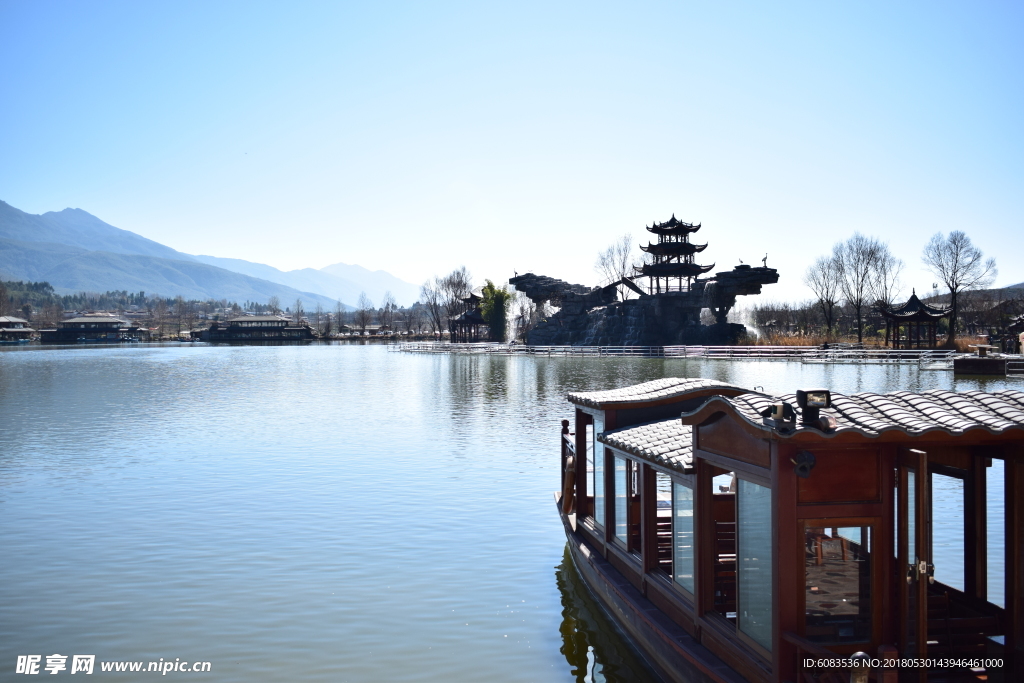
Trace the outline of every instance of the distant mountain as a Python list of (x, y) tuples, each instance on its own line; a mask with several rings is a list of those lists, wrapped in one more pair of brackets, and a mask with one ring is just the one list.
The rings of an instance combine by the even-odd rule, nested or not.
[(365, 292), (375, 305), (379, 306), (386, 292), (390, 291), (400, 305), (407, 306), (418, 300), (419, 288), (384, 271), (370, 271), (359, 266), (351, 266), (339, 263), (319, 270), (308, 268), (289, 271), (282, 271), (271, 266), (243, 260), (202, 255), (193, 256), (198, 261), (236, 272), (280, 283), (294, 288), (312, 292), (353, 305), (357, 305), (360, 293)]
[(365, 292), (378, 306), (386, 291), (391, 291), (399, 305), (410, 305), (418, 299), (418, 288), (383, 271), (370, 271), (359, 266), (338, 264), (319, 270), (309, 268), (284, 272), (270, 266), (237, 259), (189, 255), (133, 233), (110, 225), (81, 209), (70, 209), (38, 215), (28, 214), (0, 200), (0, 275), (7, 279), (47, 280), (60, 292), (126, 290), (192, 298), (225, 298), (241, 302), (248, 300), (264, 303), (271, 296), (278, 296), (283, 306), (289, 306), (299, 297), (306, 306), (317, 303), (333, 309), (339, 299), (348, 309), (357, 304), (360, 292)]
[(47, 281), (61, 294), (126, 290), (132, 292), (142, 291), (165, 296), (182, 296), (188, 299), (226, 299), (237, 302), (254, 301), (264, 303), (272, 296), (277, 296), (283, 308), (289, 306), (297, 299), (301, 299), (307, 311), (318, 303), (332, 311), (336, 301), (314, 293), (300, 291), (280, 284), (240, 274), (194, 261), (88, 250), (68, 245), (39, 242), (28, 242), (0, 239), (0, 275), (9, 280)]
[(419, 286), (404, 281), (383, 270), (371, 271), (358, 265), (351, 265), (343, 263), (337, 263), (323, 268), (318, 271), (343, 280), (360, 284), (361, 290), (366, 292), (375, 305), (379, 306), (385, 292), (390, 291), (400, 305), (407, 306), (419, 300)]
[(114, 227), (80, 209), (67, 208), (59, 212), (50, 212), (40, 215), (28, 214), (0, 200), (0, 238), (19, 241), (63, 244), (89, 250), (110, 252), (120, 254), (135, 254), (190, 261), (193, 257), (131, 232)]

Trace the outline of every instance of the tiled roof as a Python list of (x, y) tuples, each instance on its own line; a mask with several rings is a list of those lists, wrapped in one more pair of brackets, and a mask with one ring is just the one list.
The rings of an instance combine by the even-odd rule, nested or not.
[(61, 322), (65, 323), (81, 324), (88, 323), (127, 323), (128, 321), (111, 316), (89, 316), (85, 317), (79, 317), (66, 319)]
[[(973, 430), (982, 430), (995, 435), (1015, 428), (1024, 433), (1024, 392), (1013, 390), (990, 393), (975, 391), (959, 392), (936, 390), (922, 393), (898, 392), (887, 394), (863, 393), (851, 395), (832, 393), (832, 408), (820, 412), (836, 419), (838, 427), (828, 435), (854, 432), (873, 438), (891, 430), (914, 436), (935, 432), (958, 435)], [(798, 412), (795, 428), (779, 434), (790, 436), (804, 432), (823, 434), (819, 430), (801, 425), (801, 416), (794, 394), (776, 398), (760, 394), (747, 394), (734, 397), (713, 397), (698, 410), (684, 414), (683, 418), (703, 412), (715, 402), (727, 403), (741, 418), (767, 430), (760, 413), (774, 403), (787, 402)]]
[(602, 433), (597, 436), (598, 440), (624, 452), (688, 473), (693, 472), (691, 426), (682, 424), (678, 417), (664, 420), (651, 422)]
[(601, 407), (608, 404), (623, 403), (640, 403), (657, 401), (683, 395), (691, 391), (718, 387), (738, 391), (744, 391), (738, 387), (711, 380), (696, 378), (664, 378), (618, 389), (586, 392), (575, 392), (567, 394), (567, 400), (573, 403), (593, 407)]

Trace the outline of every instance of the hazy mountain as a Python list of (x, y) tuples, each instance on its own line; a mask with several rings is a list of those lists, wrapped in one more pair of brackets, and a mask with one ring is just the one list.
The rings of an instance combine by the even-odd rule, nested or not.
[(125, 290), (191, 298), (225, 298), (242, 302), (247, 300), (263, 302), (271, 295), (278, 296), (283, 306), (289, 306), (299, 297), (308, 305), (318, 302), (332, 309), (339, 299), (349, 308), (358, 302), (359, 294), (365, 291), (375, 305), (379, 305), (386, 291), (391, 291), (400, 305), (409, 305), (418, 299), (418, 288), (383, 271), (370, 271), (362, 267), (338, 264), (319, 270), (310, 268), (284, 272), (270, 266), (237, 259), (188, 255), (134, 233), (110, 225), (81, 209), (70, 209), (38, 215), (28, 214), (0, 200), (0, 276), (10, 279), (46, 280), (62, 292)]
[(404, 281), (383, 270), (371, 271), (361, 266), (338, 263), (321, 268), (319, 272), (333, 276), (340, 279), (360, 284), (361, 289), (372, 299), (375, 305), (379, 306), (384, 293), (389, 290), (401, 306), (411, 305), (419, 299), (419, 286)]
[(365, 292), (375, 305), (379, 306), (386, 291), (391, 291), (399, 305), (410, 305), (418, 299), (419, 288), (401, 280), (384, 271), (370, 271), (362, 267), (337, 264), (319, 270), (308, 268), (289, 271), (282, 271), (271, 266), (238, 259), (224, 258), (198, 254), (195, 259), (205, 263), (248, 275), (287, 285), (297, 289), (314, 292), (333, 299), (342, 301), (353, 306), (357, 304), (361, 292)]
[(102, 251), (121, 254), (135, 254), (190, 261), (193, 257), (131, 232), (114, 227), (80, 209), (67, 208), (59, 212), (50, 212), (40, 215), (28, 214), (0, 200), (0, 239), (28, 242), (54, 243), (78, 247), (89, 250)]
[(9, 280), (47, 281), (60, 293), (66, 294), (84, 291), (97, 292), (123, 290), (168, 296), (180, 295), (188, 299), (226, 299), (239, 302), (254, 301), (265, 303), (271, 296), (277, 296), (283, 307), (291, 306), (296, 299), (301, 299), (307, 311), (319, 303), (329, 310), (334, 310), (335, 301), (323, 296), (197, 262), (140, 255), (88, 250), (69, 245), (39, 242), (28, 242), (0, 239), (0, 276)]

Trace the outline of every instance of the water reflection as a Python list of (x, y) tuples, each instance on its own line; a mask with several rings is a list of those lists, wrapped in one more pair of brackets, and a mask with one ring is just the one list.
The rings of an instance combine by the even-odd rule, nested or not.
[(654, 682), (658, 680), (646, 667), (630, 647), (626, 645), (583, 582), (574, 565), (567, 546), (555, 573), (557, 585), (561, 594), (562, 620), (560, 627), (562, 642), (561, 651), (571, 668), (570, 673), (578, 683)]

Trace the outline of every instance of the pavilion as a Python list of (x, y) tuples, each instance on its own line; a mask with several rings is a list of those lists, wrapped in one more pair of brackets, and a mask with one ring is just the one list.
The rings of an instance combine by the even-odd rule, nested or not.
[(879, 311), (886, 320), (886, 344), (896, 349), (927, 348), (937, 348), (938, 324), (942, 318), (948, 318), (953, 310), (948, 307), (938, 308), (922, 302), (913, 291), (911, 296), (903, 305), (890, 307), (883, 304), (879, 306)]

